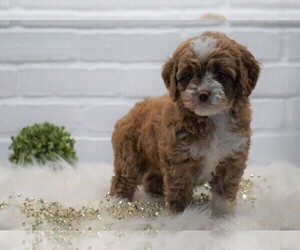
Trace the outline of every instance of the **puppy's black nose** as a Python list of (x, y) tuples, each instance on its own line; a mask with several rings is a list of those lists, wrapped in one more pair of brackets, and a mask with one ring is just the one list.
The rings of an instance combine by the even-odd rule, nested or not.
[(199, 94), (199, 100), (204, 103), (205, 102), (206, 102), (210, 95), (210, 92), (208, 91), (201, 91)]

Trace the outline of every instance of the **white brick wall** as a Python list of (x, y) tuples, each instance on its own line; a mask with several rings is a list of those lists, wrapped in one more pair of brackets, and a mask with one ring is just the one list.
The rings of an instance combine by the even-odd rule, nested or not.
[(33, 20), (39, 19), (50, 20), (56, 20), (69, 19), (76, 20), (81, 19), (94, 20), (98, 19), (105, 20), (129, 20), (127, 19), (136, 20), (179, 20), (184, 19), (192, 20), (197, 19), (204, 14), (210, 12), (223, 15), (232, 20), (296, 20), (300, 19), (300, 4), (299, 0), (171, 0), (106, 0), (17, 0), (0, 0), (0, 18), (5, 19), (20, 20), (24, 19)]
[[(18, 79), (20, 90), (20, 95), (28, 97), (55, 96), (66, 96), (64, 97), (72, 96), (76, 97), (85, 96), (92, 96), (115, 97), (121, 94), (121, 87), (120, 80), (122, 76), (122, 72), (116, 69), (91, 69), (93, 70), (85, 69), (53, 69), (28, 69), (20, 70)], [(109, 84), (102, 84), (107, 83)]]
[(298, 46), (299, 44), (300, 37), (300, 33), (298, 32), (292, 32), (289, 34), (288, 45), (288, 51), (287, 55), (290, 61), (292, 61), (299, 62), (300, 58), (300, 51)]
[(40, 62), (65, 62), (72, 61), (78, 58), (78, 47), (77, 43), (78, 39), (78, 36), (69, 33), (47, 32), (9, 32), (1, 31), (0, 58), (0, 62), (7, 63), (17, 63)]
[[(288, 160), (300, 165), (300, 43), (300, 21), (275, 21), (271, 22), (253, 21), (206, 22), (194, 21), (129, 21), (125, 22), (109, 21), (40, 21), (36, 22), (24, 21), (1, 21), (0, 27), (0, 162), (7, 161), (9, 138), (24, 126), (37, 122), (49, 121), (67, 127), (77, 139), (76, 147), (81, 161), (99, 162), (112, 160), (110, 137), (115, 121), (127, 112), (137, 100), (147, 96), (157, 96), (166, 92), (160, 74), (160, 70), (163, 63), (180, 41), (206, 30), (218, 30), (226, 33), (249, 48), (262, 62), (264, 66), (261, 77), (253, 94), (252, 101), (254, 112), (253, 127), (254, 131), (250, 162), (268, 163), (277, 160)], [(74, 5), (69, 1), (57, 1), (49, 2), (49, 8), (73, 9), (90, 8), (100, 9), (100, 1), (79, 1)], [(16, 3), (23, 4), (18, 11), (33, 11), (37, 13), (46, 6), (39, 1), (0, 1), (0, 5), (8, 9)], [(222, 0), (202, 1), (206, 6), (224, 4)], [(241, 7), (245, 1), (231, 0), (230, 5), (234, 3)], [(197, 1), (187, 0), (187, 6), (197, 6)], [(107, 4), (105, 8), (113, 8), (113, 1), (101, 1)], [(160, 1), (150, 1), (148, 5), (157, 6)], [(299, 2), (290, 0), (296, 10)], [(166, 9), (167, 1), (163, 1), (162, 9)], [(175, 9), (181, 5), (175, 4), (169, 8)], [(136, 4), (140, 1), (130, 1)]]

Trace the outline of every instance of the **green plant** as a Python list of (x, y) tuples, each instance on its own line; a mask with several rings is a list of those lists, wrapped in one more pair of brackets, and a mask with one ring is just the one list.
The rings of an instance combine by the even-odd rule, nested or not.
[(23, 128), (16, 137), (11, 137), (12, 142), (9, 148), (12, 152), (10, 155), (9, 159), (12, 163), (17, 164), (24, 165), (24, 166), (36, 163), (43, 165), (47, 162), (54, 162), (62, 158), (62, 159), (66, 161), (72, 165), (76, 164), (78, 158), (74, 149), (75, 140), (71, 138), (70, 133), (66, 131), (64, 127), (59, 127), (47, 122), (41, 124), (36, 124)]

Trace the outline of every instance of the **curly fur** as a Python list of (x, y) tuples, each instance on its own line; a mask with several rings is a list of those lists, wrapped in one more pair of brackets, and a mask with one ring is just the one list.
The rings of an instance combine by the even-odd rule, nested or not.
[[(210, 181), (214, 196), (212, 203), (214, 214), (222, 214), (232, 211), (241, 178), (245, 169), (250, 145), (251, 127), (250, 129), (251, 115), (249, 97), (256, 84), (260, 70), (259, 64), (247, 49), (221, 33), (205, 32), (198, 37), (187, 40), (180, 45), (163, 67), (162, 76), (170, 95), (152, 99), (146, 99), (137, 103), (131, 111), (117, 122), (112, 138), (114, 154), (114, 174), (111, 185), (111, 194), (120, 197), (127, 198), (131, 200), (138, 185), (143, 184), (145, 191), (151, 194), (164, 194), (166, 203), (172, 211), (178, 212), (184, 210), (189, 204), (192, 199), (193, 187), (197, 182)], [(199, 95), (204, 91), (209, 94), (208, 100), (204, 102), (199, 101)]]

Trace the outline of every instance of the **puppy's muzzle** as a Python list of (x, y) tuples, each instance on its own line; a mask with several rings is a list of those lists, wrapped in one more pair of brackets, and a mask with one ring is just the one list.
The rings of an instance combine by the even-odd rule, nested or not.
[(199, 95), (199, 99), (201, 103), (205, 103), (207, 101), (211, 94), (209, 91), (200, 91)]

